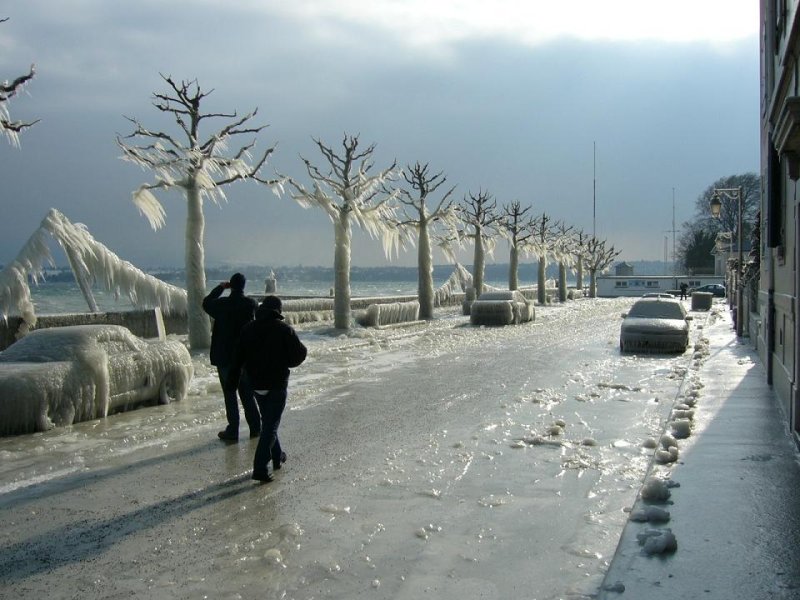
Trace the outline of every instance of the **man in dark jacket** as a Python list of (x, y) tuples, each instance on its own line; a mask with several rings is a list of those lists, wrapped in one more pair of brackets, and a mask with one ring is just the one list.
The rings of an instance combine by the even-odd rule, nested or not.
[(252, 478), (258, 481), (267, 482), (273, 480), (268, 471), (270, 459), (274, 470), (280, 469), (286, 458), (278, 438), (278, 430), (286, 402), (290, 368), (298, 366), (306, 359), (307, 350), (292, 327), (284, 322), (279, 297), (269, 295), (265, 297), (255, 314), (255, 320), (244, 326), (239, 337), (234, 355), (228, 388), (236, 385), (235, 377), (239, 369), (243, 367), (243, 375), (248, 377), (254, 390), (261, 416), (261, 433), (255, 454)]
[[(245, 276), (240, 273), (235, 273), (228, 282), (223, 282), (216, 286), (204, 299), (202, 304), (204, 311), (213, 318), (212, 338), (210, 352), (210, 363), (217, 367), (218, 375), (224, 394), (227, 423), (226, 429), (218, 433), (219, 438), (226, 441), (237, 441), (239, 436), (239, 425), (240, 419), (237, 396), (237, 387), (252, 439), (260, 435), (260, 416), (251, 385), (246, 377), (238, 378), (238, 386), (228, 387), (227, 382), (231, 377), (230, 371), (234, 350), (242, 328), (253, 319), (257, 305), (256, 301), (244, 295)], [(225, 289), (230, 289), (229, 297), (221, 297)]]

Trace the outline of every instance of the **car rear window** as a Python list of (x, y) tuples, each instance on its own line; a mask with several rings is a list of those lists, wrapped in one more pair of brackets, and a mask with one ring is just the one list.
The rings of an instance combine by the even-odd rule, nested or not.
[(627, 315), (633, 317), (646, 318), (685, 319), (685, 314), (682, 306), (679, 302), (665, 301), (640, 301), (635, 303)]

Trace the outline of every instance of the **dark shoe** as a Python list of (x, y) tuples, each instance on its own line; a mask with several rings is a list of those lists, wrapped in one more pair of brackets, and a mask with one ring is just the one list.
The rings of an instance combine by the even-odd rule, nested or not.
[(281, 468), (282, 463), (286, 463), (287, 456), (285, 452), (281, 452), (279, 459), (273, 459), (273, 469), (276, 470), (280, 470)]
[(218, 438), (224, 441), (229, 441), (233, 442), (238, 441), (238, 434), (233, 433), (226, 429), (218, 433)]
[(250, 433), (250, 438), (252, 439), (260, 437), (260, 431), (255, 431), (251, 430)]
[(268, 473), (264, 472), (258, 472), (254, 471), (252, 475), (252, 479), (264, 483), (268, 483), (273, 481), (273, 479)]

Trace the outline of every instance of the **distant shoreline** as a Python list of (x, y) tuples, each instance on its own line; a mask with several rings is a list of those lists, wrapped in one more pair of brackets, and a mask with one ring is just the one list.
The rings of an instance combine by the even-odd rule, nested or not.
[[(227, 280), (233, 272), (242, 272), (251, 282), (263, 282), (271, 273), (275, 274), (279, 287), (281, 281), (294, 282), (311, 282), (334, 281), (333, 267), (307, 266), (214, 265), (206, 268), (206, 278), (210, 281), (218, 281)], [(350, 276), (351, 281), (357, 282), (403, 281), (410, 282), (418, 281), (418, 267), (388, 266), (364, 267), (352, 266)], [(626, 261), (634, 267), (635, 274), (644, 276), (667, 275), (671, 273), (671, 264), (655, 261)], [(149, 274), (169, 283), (180, 283), (185, 279), (183, 267), (162, 267), (142, 269)], [(509, 263), (492, 263), (486, 265), (484, 275), (487, 280), (501, 281), (508, 278)], [(58, 267), (45, 270), (45, 282), (62, 282), (75, 280), (69, 267)], [(538, 262), (525, 262), (520, 264), (518, 274), (520, 279), (535, 282), (538, 278)], [(433, 266), (434, 280), (446, 280), (455, 269), (451, 263)], [(554, 279), (558, 277), (558, 263), (550, 263), (547, 270), (547, 279)], [(473, 269), (471, 265), (464, 265), (469, 270)]]

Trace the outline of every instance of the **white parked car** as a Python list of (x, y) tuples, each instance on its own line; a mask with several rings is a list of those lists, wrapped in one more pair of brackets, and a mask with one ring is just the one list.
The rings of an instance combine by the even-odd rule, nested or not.
[(620, 334), (620, 351), (686, 352), (689, 342), (689, 322), (693, 319), (687, 313), (683, 303), (678, 300), (655, 297), (638, 299), (623, 319)]
[(54, 426), (95, 419), (150, 403), (184, 399), (193, 373), (191, 357), (185, 346), (177, 341), (143, 340), (133, 335), (127, 328), (116, 325), (80, 325), (34, 330), (0, 353), (0, 435), (24, 433), (47, 430)]
[(517, 290), (498, 291), (484, 292), (477, 300), (473, 301), (470, 307), (470, 321), (472, 325), (500, 325), (517, 324), (535, 320), (535, 309), (533, 303)]

